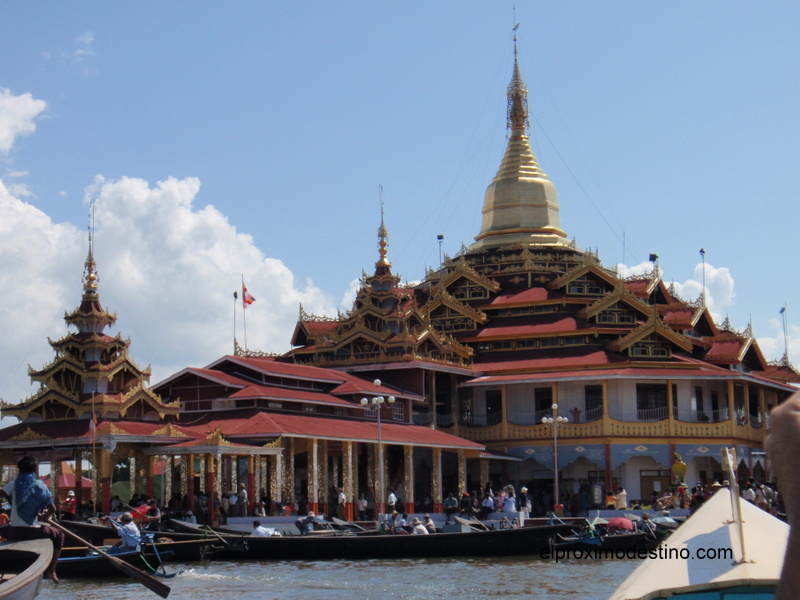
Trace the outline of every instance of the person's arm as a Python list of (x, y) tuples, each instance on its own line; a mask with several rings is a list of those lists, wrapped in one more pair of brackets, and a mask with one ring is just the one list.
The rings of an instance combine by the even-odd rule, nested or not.
[(770, 463), (778, 479), (780, 492), (784, 502), (790, 527), (789, 537), (776, 600), (794, 600), (800, 587), (800, 571), (797, 567), (800, 562), (800, 472), (796, 467), (796, 460), (800, 452), (800, 392), (796, 392), (782, 404), (772, 410), (770, 417), (771, 430), (765, 444), (770, 459)]
[(38, 517), (40, 520), (45, 521), (51, 517), (56, 513), (57, 509), (54, 503), (52, 502), (44, 508), (40, 513)]

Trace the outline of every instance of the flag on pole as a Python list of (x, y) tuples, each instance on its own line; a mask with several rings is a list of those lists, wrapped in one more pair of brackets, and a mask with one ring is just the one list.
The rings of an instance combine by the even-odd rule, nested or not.
[(779, 314), (784, 314), (786, 310), (786, 307), (785, 306), (780, 309)]
[(242, 286), (242, 294), (243, 308), (246, 309), (250, 305), (256, 300), (252, 294), (251, 294), (243, 283)]
[(96, 416), (93, 412), (90, 422), (89, 427), (89, 444), (93, 444), (95, 440), (96, 430)]

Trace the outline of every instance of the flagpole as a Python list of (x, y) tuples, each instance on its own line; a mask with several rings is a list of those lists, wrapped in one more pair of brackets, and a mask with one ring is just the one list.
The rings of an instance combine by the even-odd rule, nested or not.
[(237, 291), (234, 291), (233, 294), (233, 354), (236, 355), (236, 308), (238, 297)]
[[(98, 490), (97, 485), (97, 481), (98, 471), (96, 467), (96, 419), (95, 406), (96, 394), (93, 392), (92, 399), (92, 414), (90, 426), (92, 433), (91, 437), (92, 467), (90, 472), (92, 476), (92, 481), (91, 496), (94, 509), (93, 510), (93, 515), (96, 515), (98, 502), (97, 494)], [(82, 473), (77, 473), (78, 476), (82, 477)]]
[(788, 364), (789, 358), (789, 347), (788, 336), (787, 317), (786, 304), (781, 308), (780, 313), (782, 316), (783, 324), (783, 328), (785, 347), (785, 358)]
[[(244, 307), (243, 310), (244, 337), (245, 345), (245, 350), (248, 350), (247, 334), (246, 319), (246, 307)], [(244, 292), (245, 286), (243, 277), (242, 273), (242, 282), (243, 298), (243, 302), (247, 301), (244, 296)]]

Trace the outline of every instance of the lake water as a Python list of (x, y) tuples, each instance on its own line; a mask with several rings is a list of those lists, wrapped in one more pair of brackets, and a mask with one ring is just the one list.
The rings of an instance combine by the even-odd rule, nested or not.
[[(291, 600), (484, 600), (492, 597), (506, 600), (526, 598), (557, 599), (606, 600), (637, 565), (638, 560), (568, 561), (558, 562), (516, 557), (500, 557), (496, 559), (424, 559), (337, 561), (238, 562), (216, 561), (201, 563), (165, 565), (168, 572), (182, 572), (177, 577), (161, 580), (171, 587), (170, 600), (270, 599)], [(135, 600), (160, 597), (132, 580), (115, 578), (100, 580), (63, 580), (59, 585), (44, 581), (39, 600)]]

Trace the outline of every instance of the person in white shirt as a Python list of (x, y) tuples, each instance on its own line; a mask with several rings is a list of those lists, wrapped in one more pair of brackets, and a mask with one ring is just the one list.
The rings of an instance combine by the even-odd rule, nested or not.
[(247, 516), (248, 508), (248, 493), (246, 487), (244, 483), (239, 483), (239, 490), (237, 496), (237, 500), (238, 516)]
[(120, 516), (119, 522), (111, 521), (121, 539), (114, 546), (119, 547), (124, 551), (138, 550), (141, 540), (141, 535), (139, 530), (134, 521), (132, 513), (127, 512)]
[(752, 503), (755, 503), (756, 495), (752, 485), (749, 481), (745, 485), (741, 495), (746, 500)]
[(412, 529), (412, 534), (417, 535), (428, 535), (429, 533), (428, 529), (425, 526), (418, 518), (414, 518), (411, 523)]
[(336, 509), (338, 518), (344, 520), (346, 515), (345, 513), (347, 498), (343, 490), (343, 488), (339, 488), (338, 495), (338, 501)]
[(615, 500), (615, 508), (621, 510), (627, 509), (627, 492), (621, 487), (619, 487), (616, 495), (614, 496)]
[(394, 495), (394, 490), (390, 490), (390, 493), (387, 500), (388, 508), (388, 512), (391, 512), (397, 509), (396, 508), (397, 498), (395, 494)]
[(275, 529), (262, 526), (260, 520), (255, 520), (253, 523), (253, 529), (249, 536), (262, 537), (270, 537), (275, 535)]
[(358, 501), (359, 515), (359, 520), (365, 521), (367, 517), (368, 501), (365, 494), (361, 494)]

